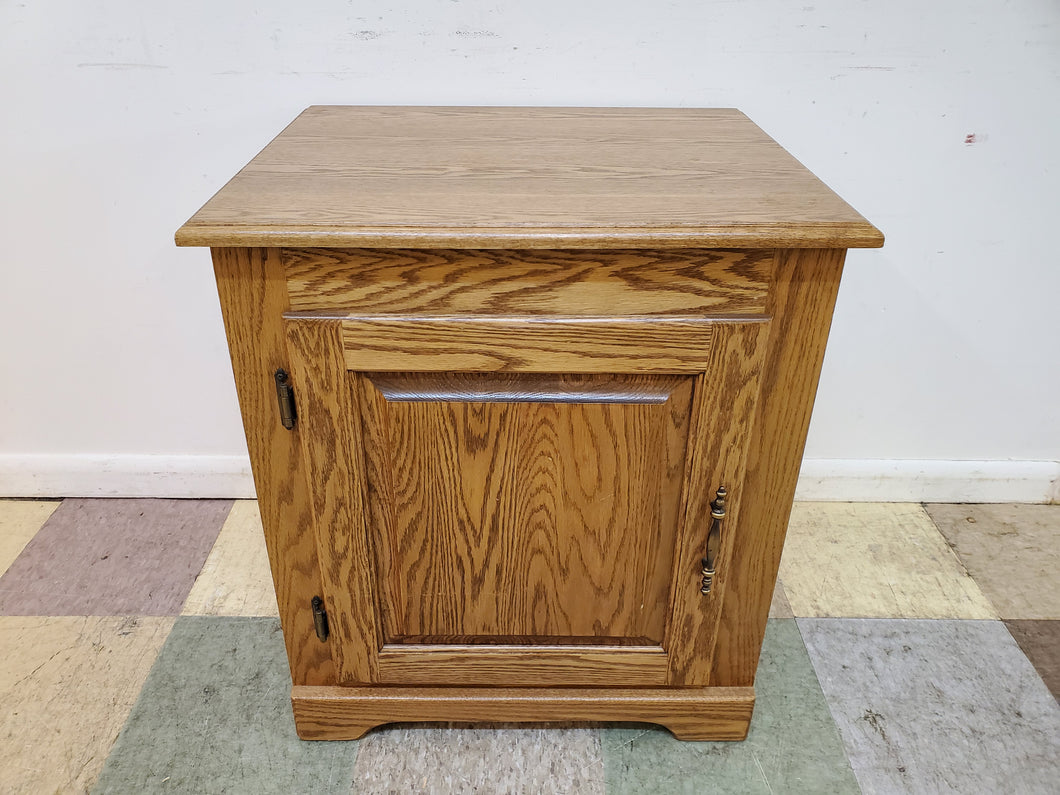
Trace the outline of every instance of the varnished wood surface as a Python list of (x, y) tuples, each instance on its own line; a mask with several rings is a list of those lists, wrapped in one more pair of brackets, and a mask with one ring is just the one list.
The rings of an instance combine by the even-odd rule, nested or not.
[[(655, 386), (670, 390), (667, 403), (388, 401), (368, 377), (354, 375), (363, 409), (372, 544), (377, 553), (385, 636), (591, 636), (663, 640), (691, 404), (692, 378), (660, 376)], [(609, 375), (603, 382), (612, 387), (619, 377)], [(634, 384), (651, 380), (637, 375)]]
[[(751, 433), (751, 422), (759, 397), (762, 366), (769, 337), (769, 322), (720, 323), (712, 360), (698, 383), (696, 429), (691, 441), (682, 529), (676, 549), (672, 601), (666, 645), (669, 651), (669, 684), (691, 686), (709, 684), (716, 635), (732, 567), (732, 549), (738, 536), (756, 533), (756, 528), (741, 522), (741, 507), (745, 498), (743, 484), (747, 449)], [(727, 488), (726, 516), (723, 522), (711, 593), (701, 594), (702, 564), (711, 518), (711, 502), (720, 486)]]
[(661, 647), (544, 646), (532, 645), (491, 646), (450, 644), (440, 645), (395, 645), (387, 644), (379, 653), (379, 682), (383, 684), (416, 685), (515, 686), (663, 686), (667, 680), (667, 655)]
[[(326, 321), (294, 321), (287, 323), (287, 336), (298, 411), (298, 420), (308, 478), (307, 485), (313, 510), (323, 589), (318, 595), (323, 598), (331, 634), (329, 640), (340, 683), (367, 683), (376, 681), (376, 652), (381, 644), (375, 606), (375, 587), (365, 523), (364, 472), (357, 395), (347, 388), (345, 367), (342, 359), (340, 322)], [(305, 640), (310, 646), (321, 642), (314, 636)]]
[(754, 688), (676, 688), (672, 689), (594, 688), (353, 688), (296, 686), (291, 692), (298, 735), (304, 739), (333, 740), (356, 739), (375, 726), (391, 722), (432, 721), (537, 723), (563, 721), (633, 721), (663, 724), (680, 740), (744, 740), (754, 706)]
[(266, 541), (293, 682), (297, 684), (334, 684), (335, 671), (327, 644), (305, 642), (314, 634), (312, 615), (306, 606), (313, 596), (322, 592), (314, 530), (298, 429), (287, 431), (279, 422), (273, 372), (289, 366), (282, 316), (287, 307), (286, 281), (277, 249), (217, 249), (212, 250), (217, 284)]
[(845, 255), (845, 251), (823, 250), (778, 250), (770, 303), (770, 343), (761, 372), (761, 397), (755, 409), (741, 499), (740, 533), (735, 535), (725, 563), (724, 599), (714, 649), (711, 685), (750, 686), (754, 680), (787, 527)]
[(292, 311), (358, 315), (409, 314), (426, 317), (464, 315), (613, 317), (709, 314), (713, 317), (763, 313), (773, 257), (772, 250), (712, 250), (708, 249), (585, 251), (354, 249), (285, 249), (281, 252), (287, 274)]
[(347, 368), (354, 371), (402, 370), (411, 372), (476, 371), (599, 373), (701, 373), (708, 359), (714, 322), (698, 318), (584, 320), (523, 317), (470, 317), (430, 318), (377, 316), (341, 320)]
[(313, 106), (302, 113), (176, 233), (177, 245), (242, 246), (473, 248), (872, 247), (882, 245), (882, 234), (741, 113), (733, 109), (535, 108), (429, 108)]

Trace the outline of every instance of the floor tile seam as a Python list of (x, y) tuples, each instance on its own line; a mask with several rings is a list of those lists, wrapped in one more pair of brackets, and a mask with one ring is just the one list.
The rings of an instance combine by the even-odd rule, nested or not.
[(793, 616), (790, 620), (795, 623), (795, 629), (802, 644), (802, 650), (810, 661), (810, 669), (813, 673), (813, 677), (822, 698), (828, 708), (828, 717), (832, 719), (832, 725), (843, 749), (843, 757), (846, 761), (852, 775), (860, 790), (865, 793), (865, 786), (859, 777), (850, 758), (850, 749), (847, 745), (847, 740), (832, 708), (832, 704), (824, 687), (820, 682), (820, 673), (817, 669), (817, 664), (810, 650), (810, 645), (806, 639), (806, 634), (802, 632), (802, 627), (799, 623), (798, 618)]
[(809, 662), (820, 696), (828, 710), (835, 732), (838, 737), (846, 763), (858, 787), (862, 792), (866, 792), (866, 786), (859, 777), (851, 758), (851, 751), (831, 701), (821, 682), (821, 673), (818, 669), (816, 661), (808, 643), (804, 631), (797, 617), (792, 617), (793, 621), (803, 646), (803, 650)]
[[(1009, 621), (1020, 620), (1018, 619), (1008, 619), (1001, 621), (1007, 633), (1016, 647), (1030, 663), (1033, 670), (1038, 676), (1047, 690), (1052, 691), (1045, 679), (1042, 671), (1037, 663), (1032, 659), (1018, 639), (1013, 635), (1012, 630), (1009, 625)], [(1060, 704), (1060, 695), (1053, 695), (1059, 706)]]
[[(852, 756), (857, 750), (848, 740), (847, 735), (843, 730), (841, 721), (842, 715), (838, 714), (839, 704), (833, 704), (834, 699), (830, 698), (828, 693), (822, 684), (822, 673), (818, 668), (818, 662), (810, 647), (800, 619), (796, 617), (794, 620), (815, 677), (819, 689), (840, 742), (845, 758), (857, 785), (862, 792), (874, 792), (873, 783), (866, 772), (859, 776), (858, 767), (853, 764)], [(848, 619), (815, 618), (810, 620), (822, 621), (843, 620), (852, 620)], [(858, 620), (893, 620), (891, 619), (854, 619)]]
[(0, 619), (5, 618), (178, 618), (185, 614), (177, 612), (126, 612), (120, 611), (116, 612), (66, 613), (8, 613), (0, 610)]
[(927, 507), (928, 503), (918, 503), (937, 534), (941, 539), (945, 548), (949, 551), (958, 568), (974, 585), (992, 611), (1000, 618), (1000, 610), (985, 590), (981, 586), (977, 578), (968, 568), (958, 550), (956, 544), (952, 543), (945, 535)]
[(797, 616), (793, 619), (798, 623), (805, 621), (846, 621), (869, 622), (903, 622), (927, 624), (939, 622), (958, 623), (999, 623), (1004, 624), (1007, 620), (998, 618), (965, 618), (933, 617), (929, 618), (919, 617), (860, 616)]
[(196, 612), (186, 613), (182, 610), (175, 616), (178, 618), (190, 618), (194, 617), (203, 618), (279, 618), (280, 616), (275, 613), (202, 613)]
[[(1014, 618), (1005, 618), (994, 612), (993, 616), (985, 618), (981, 616), (880, 616), (819, 614), (819, 613), (806, 615), (795, 613), (791, 618), (833, 618), (853, 620), (878, 621), (1018, 621), (1022, 619)], [(1036, 620), (1041, 621), (1060, 620), (1060, 619), (1025, 619), (1032, 621)]]
[[(1003, 621), (1014, 620), (1020, 620), (1027, 617), (1006, 615), (990, 596), (988, 590), (980, 585), (980, 579), (966, 566), (955, 542), (951, 543), (938, 523), (927, 509), (928, 503), (922, 503), (933, 525), (941, 534), (946, 545), (957, 560), (961, 568), (973, 582), (995, 614)], [(972, 503), (940, 503), (936, 505), (966, 505), (975, 506), (980, 504)], [(1055, 620), (1048, 618), (1031, 618), (1030, 620)], [(1060, 616), (1056, 616), (1056, 620), (1060, 620)]]

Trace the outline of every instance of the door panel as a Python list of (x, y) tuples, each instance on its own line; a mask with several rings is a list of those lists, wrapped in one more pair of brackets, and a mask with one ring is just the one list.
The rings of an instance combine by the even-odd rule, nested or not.
[[(411, 341), (428, 328), (418, 319), (387, 318), (388, 339), (401, 342), (418, 364), (398, 370), (381, 365), (411, 360), (382, 355), (377, 335), (358, 331), (363, 320), (288, 314), (288, 343), (298, 414), (296, 426), (306, 459), (320, 564), (338, 683), (569, 685), (604, 684), (625, 666), (646, 685), (706, 683), (725, 589), (725, 567), (737, 526), (746, 441), (740, 431), (756, 404), (767, 318), (687, 322), (677, 319), (644, 325), (647, 336), (689, 354), (676, 364), (645, 364), (631, 323), (622, 345), (594, 346), (611, 321), (586, 320), (583, 350), (570, 335), (567, 348), (584, 366), (568, 373), (549, 371), (548, 334), (575, 335), (567, 320), (536, 336), (524, 334), (523, 320), (497, 318), (486, 324), (496, 337), (492, 366), (445, 367), (445, 356), (419, 355)], [(729, 490), (729, 507), (713, 593), (699, 594), (700, 560), (709, 527), (710, 499), (721, 484)], [(443, 339), (457, 361), (477, 355), (479, 338), (455, 333)]]
[(694, 379), (686, 376), (581, 376), (353, 374), (354, 386), (360, 389), (366, 438), (370, 538), (379, 566), (379, 595), (385, 643), (477, 643), (659, 645), (663, 641)]

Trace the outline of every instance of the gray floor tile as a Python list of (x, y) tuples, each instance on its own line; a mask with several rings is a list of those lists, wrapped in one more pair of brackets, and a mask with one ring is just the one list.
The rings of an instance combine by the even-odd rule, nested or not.
[(60, 504), (0, 579), (0, 615), (96, 616), (123, 615), (170, 616), (178, 615), (231, 507), (230, 500), (111, 499), (66, 499)]
[(178, 618), (104, 767), (94, 793), (251, 793), (258, 795), (273, 793), (350, 793), (358, 744), (351, 742), (305, 742), (296, 738), (289, 700), (290, 678), (277, 618), (183, 617)]
[(606, 766), (608, 793), (736, 793), (751, 795), (758, 793), (858, 793), (857, 785), (794, 620), (771, 619), (768, 626), (756, 683), (757, 702), (748, 739), (738, 743), (684, 742), (674, 740), (666, 730), (653, 728), (601, 730), (601, 744)]
[(1060, 709), (1035, 671), (1000, 621), (968, 620), (798, 619), (806, 644), (864, 793), (1055, 793), (1060, 776)]

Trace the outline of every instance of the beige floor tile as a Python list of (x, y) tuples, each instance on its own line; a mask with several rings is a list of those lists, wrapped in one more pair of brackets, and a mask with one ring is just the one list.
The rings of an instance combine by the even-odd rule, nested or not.
[(794, 616), (783, 585), (782, 581), (778, 578), (771, 603), (769, 613), (769, 618), (793, 618)]
[(999, 504), (995, 505), (927, 505), (928, 512), (964, 565), (1003, 619), (1060, 619), (1060, 505)]
[(106, 758), (175, 619), (167, 617), (1, 617), (0, 622), (0, 702), (5, 707), (0, 713), (0, 793), (86, 793), (97, 779)]
[(799, 503), (794, 506), (780, 571), (786, 595), (796, 617), (951, 618), (986, 619), (998, 617), (986, 598), (950, 549), (922, 506), (913, 504), (831, 503)]
[(0, 500), (0, 576), (6, 571), (52, 513), (60, 505), (60, 501)]
[(278, 616), (278, 610), (258, 506), (255, 500), (236, 501), (183, 607), (182, 615), (237, 616)]
[(592, 729), (571, 728), (563, 729), (515, 728), (463, 729), (393, 727), (373, 731), (360, 743), (355, 771), (353, 791), (360, 793), (425, 792), (466, 793), (583, 793), (590, 795), (604, 792), (604, 767), (598, 732)]

